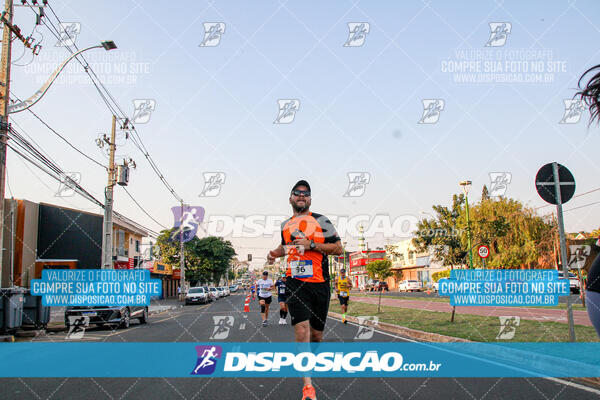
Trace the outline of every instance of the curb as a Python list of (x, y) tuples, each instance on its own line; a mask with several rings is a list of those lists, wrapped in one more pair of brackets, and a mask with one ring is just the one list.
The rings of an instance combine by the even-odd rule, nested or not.
[[(430, 342), (440, 342), (444, 343), (451, 342), (472, 342), (466, 339), (459, 338), (428, 332), (413, 329), (397, 325), (381, 322), (376, 323), (376, 324), (369, 320), (366, 320), (361, 324), (369, 326), (375, 326), (380, 330), (400, 335), (406, 337), (421, 341)], [(359, 324), (358, 317), (348, 316), (345, 318), (349, 321)], [(329, 312), (329, 316), (341, 320), (342, 315), (334, 312)]]
[(169, 307), (169, 308), (157, 310), (148, 311), (148, 315), (152, 315), (161, 313), (183, 307), (183, 305), (178, 305), (174, 306), (162, 306), (165, 307)]
[[(464, 339), (412, 329), (405, 327), (382, 322), (374, 323), (370, 320), (363, 320), (362, 325), (373, 326), (383, 331), (397, 334), (406, 337), (426, 342), (431, 342), (448, 343), (452, 342), (459, 343), (479, 343)], [(551, 356), (537, 354), (524, 351), (519, 351), (521, 357), (532, 357), (541, 363), (555, 361), (557, 366), (561, 369), (568, 371), (572, 371), (576, 370), (580, 363)], [(560, 379), (569, 379), (596, 388), (600, 388), (600, 378), (590, 377), (566, 377)], [(514, 356), (508, 355), (500, 349), (494, 349), (492, 346), (494, 342), (489, 343), (485, 342), (481, 346), (487, 346), (486, 351), (492, 350), (499, 359), (505, 358), (511, 361), (515, 362)], [(334, 312), (329, 312), (328, 316), (341, 320), (342, 315)], [(347, 316), (347, 320), (358, 324), (359, 322), (357, 317)], [(541, 360), (546, 357), (546, 361)]]
[(42, 337), (46, 336), (46, 330), (44, 329), (35, 329), (31, 330), (18, 330), (15, 334), (14, 336), (18, 337), (31, 338)]
[(14, 336), (12, 335), (1, 335), (0, 338), (0, 342), (14, 342)]

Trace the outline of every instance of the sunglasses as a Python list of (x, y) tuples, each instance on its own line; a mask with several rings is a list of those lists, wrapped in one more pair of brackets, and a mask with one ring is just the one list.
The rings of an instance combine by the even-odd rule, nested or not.
[(293, 189), (292, 194), (296, 196), (300, 196), (302, 195), (306, 197), (310, 197), (311, 196), (311, 192), (307, 190), (294, 190)]

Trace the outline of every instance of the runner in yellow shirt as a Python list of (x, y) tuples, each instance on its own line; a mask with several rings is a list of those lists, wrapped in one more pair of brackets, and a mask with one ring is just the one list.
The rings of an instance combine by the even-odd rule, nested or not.
[(343, 323), (347, 323), (346, 319), (346, 315), (348, 307), (350, 289), (352, 288), (352, 284), (350, 280), (346, 275), (346, 271), (343, 267), (340, 271), (340, 275), (335, 282), (335, 287), (341, 307), (343, 316), (342, 321)]

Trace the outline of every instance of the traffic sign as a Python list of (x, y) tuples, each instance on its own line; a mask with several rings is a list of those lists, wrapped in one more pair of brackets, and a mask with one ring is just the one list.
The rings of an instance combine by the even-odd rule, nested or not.
[[(558, 204), (559, 202), (557, 198), (556, 188), (557, 184), (560, 189), (560, 202), (563, 204), (569, 201), (573, 196), (576, 187), (574, 178), (570, 171), (567, 168), (560, 164), (556, 163), (548, 163), (540, 168), (535, 178), (536, 190), (542, 199), (551, 204)], [(555, 178), (554, 164), (556, 164), (558, 171), (558, 179)]]
[[(567, 261), (566, 238), (564, 227), (564, 222), (562, 205), (567, 202), (573, 197), (575, 190), (575, 180), (569, 169), (556, 162), (543, 165), (538, 172), (535, 179), (536, 189), (539, 195), (547, 202), (551, 204), (555, 204), (557, 208), (557, 218), (559, 235), (562, 270), (564, 276), (569, 276)], [(567, 296), (567, 315), (570, 341), (575, 342), (574, 320), (570, 296)]]
[(489, 256), (489, 249), (487, 246), (483, 245), (480, 245), (478, 249), (478, 254), (480, 257), (485, 259), (486, 258)]

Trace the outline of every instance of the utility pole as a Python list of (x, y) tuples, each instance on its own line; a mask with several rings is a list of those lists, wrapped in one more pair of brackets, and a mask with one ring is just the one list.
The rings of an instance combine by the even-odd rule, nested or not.
[(115, 166), (114, 162), (116, 146), (115, 140), (116, 132), (116, 116), (112, 115), (112, 125), (110, 142), (105, 138), (104, 140), (108, 142), (110, 151), (109, 154), (108, 180), (108, 184), (105, 190), (105, 200), (102, 249), (102, 269), (112, 269), (113, 267), (113, 215), (113, 194), (115, 179)]
[[(4, 207), (6, 172), (6, 161), (8, 133), (8, 111), (10, 88), (11, 47), (12, 33), (11, 27), (13, 18), (13, 0), (5, 0), (3, 35), (2, 42), (0, 80), (0, 183), (0, 249), (4, 250), (3, 232), (4, 230)], [(4, 286), (6, 282), (3, 278), (2, 251), (0, 251), (0, 286)]]
[(570, 294), (570, 286), (566, 245), (566, 237), (565, 235), (561, 193), (558, 162), (552, 163), (557, 212), (557, 218), (560, 242), (560, 246), (561, 264), (563, 273), (569, 288), (569, 293), (567, 296), (567, 316), (569, 327), (569, 337), (571, 342), (575, 342), (576, 338), (574, 328), (574, 319)]
[(179, 233), (180, 239), (180, 301), (185, 301), (185, 292), (184, 294), (185, 286), (185, 260), (184, 249), (183, 234), (184, 232), (183, 227), (183, 223), (184, 205), (181, 201), (181, 212), (180, 235)]

